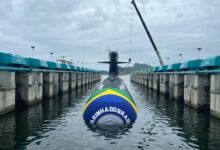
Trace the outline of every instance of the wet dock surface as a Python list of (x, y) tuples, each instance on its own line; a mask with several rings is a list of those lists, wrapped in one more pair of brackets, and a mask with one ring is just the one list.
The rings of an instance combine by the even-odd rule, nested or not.
[(167, 149), (171, 150), (184, 149), (211, 149), (215, 150), (220, 148), (220, 120), (212, 117), (206, 112), (197, 110), (189, 107), (180, 102), (174, 101), (136, 84), (130, 83), (129, 77), (126, 76), (121, 79), (123, 79), (135, 101), (139, 111), (138, 118), (131, 128), (115, 133), (108, 133), (92, 130), (84, 123), (82, 116), (82, 109), (84, 106), (87, 99), (95, 88), (95, 85), (65, 94), (54, 99), (47, 100), (27, 108), (23, 108), (7, 114), (0, 117), (0, 149), (64, 149), (88, 149), (86, 150), (94, 149), (98, 150), (111, 149), (132, 149)]

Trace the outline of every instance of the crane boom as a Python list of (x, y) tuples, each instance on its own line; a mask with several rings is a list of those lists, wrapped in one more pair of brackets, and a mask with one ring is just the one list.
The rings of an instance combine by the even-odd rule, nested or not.
[(160, 65), (164, 65), (162, 58), (160, 55), (160, 54), (152, 37), (149, 30), (148, 30), (147, 26), (144, 21), (139, 11), (135, 2), (135, 0), (132, 0), (131, 2), (134, 6), (137, 13), (142, 23), (147, 34), (154, 49), (156, 53), (160, 63)]

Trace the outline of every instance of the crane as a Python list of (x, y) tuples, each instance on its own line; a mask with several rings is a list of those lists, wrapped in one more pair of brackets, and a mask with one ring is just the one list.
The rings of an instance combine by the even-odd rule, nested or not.
[(159, 60), (161, 66), (164, 65), (162, 58), (160, 55), (160, 54), (155, 43), (154, 42), (154, 41), (151, 35), (149, 30), (148, 30), (147, 26), (144, 21), (140, 12), (138, 9), (137, 4), (136, 6), (135, 0), (132, 0), (131, 2), (133, 5), (142, 23), (142, 25), (143, 25), (145, 30), (147, 34), (154, 49), (156, 53)]

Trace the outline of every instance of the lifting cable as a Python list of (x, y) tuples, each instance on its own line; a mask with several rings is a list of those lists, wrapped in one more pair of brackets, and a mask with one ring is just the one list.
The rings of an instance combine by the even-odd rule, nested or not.
[(133, 43), (133, 32), (134, 18), (134, 11), (132, 6), (128, 6), (130, 7), (130, 30), (129, 45), (129, 59), (131, 60), (132, 55)]

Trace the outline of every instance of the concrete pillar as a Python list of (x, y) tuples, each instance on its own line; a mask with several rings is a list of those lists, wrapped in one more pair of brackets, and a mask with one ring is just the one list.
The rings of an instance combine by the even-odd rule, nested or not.
[(142, 83), (141, 83), (144, 87), (145, 83), (145, 77), (144, 79), (145, 75), (145, 74), (140, 75), (142, 76)]
[(77, 88), (80, 88), (82, 85), (82, 80), (81, 82), (82, 76), (83, 75), (79, 72), (77, 72), (76, 76), (77, 74)]
[(138, 83), (139, 79), (139, 77), (137, 73), (136, 75), (135, 79), (136, 78), (135, 82)]
[(76, 88), (76, 73), (74, 72), (70, 72), (69, 75), (69, 89), (70, 91)]
[(132, 78), (133, 82), (136, 82), (136, 75), (134, 74), (133, 73)]
[(136, 82), (136, 74), (134, 74), (133, 77), (133, 81)]
[(87, 71), (86, 76), (86, 85), (90, 84), (89, 83), (89, 73)]
[(86, 82), (86, 74), (84, 73), (82, 73), (82, 86), (85, 86)]
[(131, 81), (135, 82), (134, 81), (134, 74), (130, 76)]
[(170, 94), (169, 93), (169, 74), (160, 74), (160, 93), (166, 95)]
[(91, 73), (92, 84), (93, 82), (94, 84), (94, 73)]
[(5, 72), (1, 71), (0, 74), (0, 115), (1, 115), (8, 112), (13, 111), (15, 108), (15, 73), (13, 72)]
[(54, 72), (44, 72), (43, 75), (43, 96), (46, 98), (50, 98), (56, 96), (58, 93), (58, 73)]
[(205, 74), (186, 74), (184, 77), (184, 103), (195, 108), (200, 109), (205, 109), (209, 108), (210, 100), (210, 96), (209, 92), (210, 88), (210, 76)]
[(153, 73), (153, 90), (158, 91), (159, 91), (159, 79), (160, 75), (155, 73), (154, 75)]
[(177, 100), (183, 100), (183, 91), (184, 87), (183, 89), (184, 83), (184, 75), (182, 74), (170, 74), (169, 79), (169, 92), (170, 98)]
[(97, 72), (96, 75), (96, 81), (99, 81), (99, 76)]
[(98, 81), (95, 79), (97, 79), (96, 74), (95, 72), (94, 75), (94, 82)]
[(143, 79), (144, 77), (144, 86), (147, 87), (147, 79), (148, 75), (146, 74), (145, 73)]
[(92, 78), (91, 73), (88, 73), (89, 77), (89, 84), (93, 83), (92, 82)]
[(135, 81), (135, 75), (133, 75), (135, 74), (131, 75), (131, 79), (134, 83)]
[(90, 73), (88, 71), (87, 76), (87, 84), (90, 84)]
[(213, 74), (212, 76), (211, 74), (211, 79), (210, 94), (210, 111), (211, 115), (220, 119), (220, 74)]
[(98, 81), (101, 81), (101, 76), (99, 72), (98, 75)]
[(144, 83), (144, 74), (140, 74), (140, 77), (141, 81), (140, 83), (143, 87)]
[(148, 74), (148, 87), (149, 89), (153, 89), (153, 74)]
[(40, 72), (20, 72), (16, 73), (16, 103), (19, 105), (29, 105), (37, 102), (42, 100), (43, 90), (43, 74)]
[(59, 93), (64, 93), (68, 91), (69, 89), (69, 73), (67, 72), (60, 72), (59, 75)]
[(141, 74), (138, 74), (138, 84), (141, 84), (142, 80)]
[(88, 83), (89, 85), (90, 83), (90, 73), (87, 73)]
[(99, 79), (99, 77), (97, 73), (96, 74), (96, 81), (100, 80)]
[(137, 74), (137, 82), (139, 85), (140, 79), (139, 74)]

